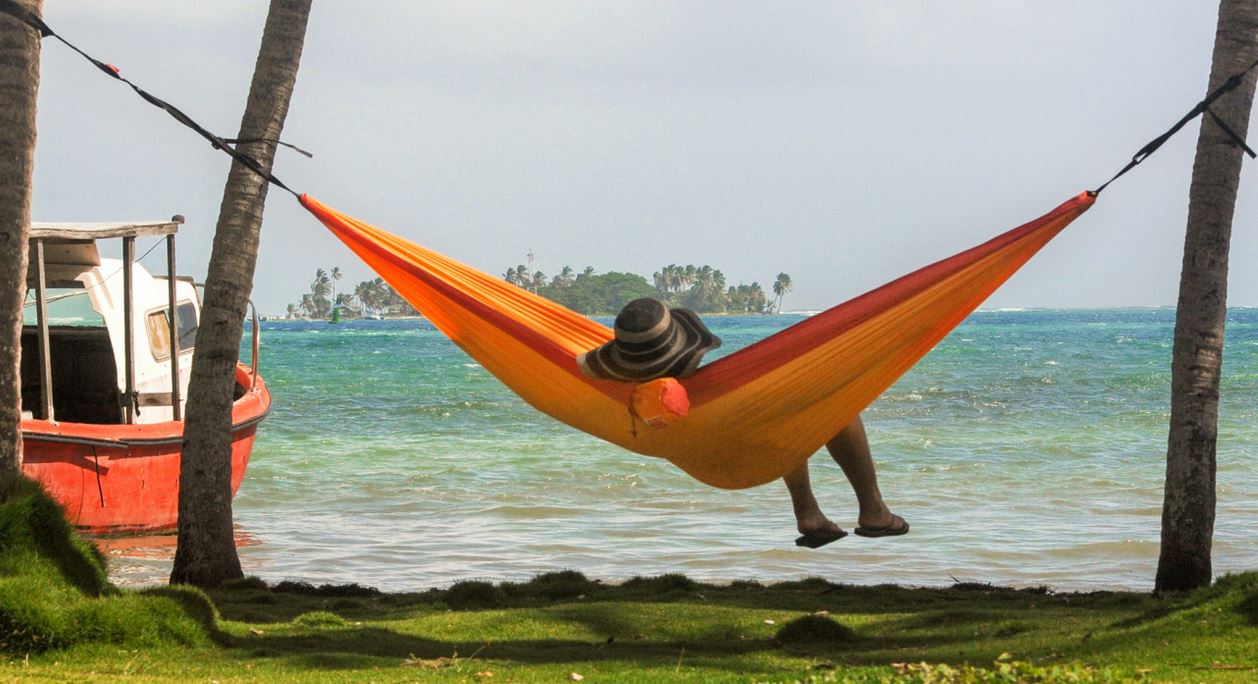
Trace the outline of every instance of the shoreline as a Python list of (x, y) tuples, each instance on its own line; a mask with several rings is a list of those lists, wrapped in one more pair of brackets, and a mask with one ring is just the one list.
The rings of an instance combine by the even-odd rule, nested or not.
[[(1152, 592), (1154, 577), (1152, 572), (1136, 586), (1119, 581), (1072, 587), (1069, 582), (1054, 583), (1050, 581), (1005, 582), (985, 579), (980, 573), (957, 572), (935, 582), (860, 580), (846, 580), (838, 572), (827, 578), (819, 570), (825, 566), (817, 565), (818, 572), (779, 577), (730, 576), (693, 578), (685, 571), (668, 571), (661, 574), (682, 576), (693, 582), (718, 587), (727, 587), (750, 584), (769, 588), (780, 585), (789, 585), (805, 579), (830, 582), (839, 586), (870, 589), (881, 586), (891, 586), (908, 591), (936, 591), (956, 587), (983, 587), (1016, 592), (1029, 591), (1057, 596), (1088, 595), (1101, 593), (1148, 594)], [(288, 582), (322, 586), (363, 586), (387, 594), (411, 594), (445, 590), (454, 585), (469, 581), (509, 584), (524, 582), (539, 575), (561, 572), (576, 572), (603, 586), (616, 587), (651, 573), (608, 576), (559, 567), (499, 575), (469, 574), (436, 582), (400, 586), (390, 583), (381, 588), (380, 583), (350, 575), (337, 578), (319, 577), (317, 573), (304, 573), (301, 554), (293, 558), (299, 566), (283, 572), (270, 571), (250, 556), (250, 549), (266, 545), (263, 541), (242, 532), (237, 528), (237, 546), (246, 575), (269, 584)], [(99, 547), (106, 560), (106, 568), (111, 582), (122, 588), (143, 589), (167, 585), (176, 544), (176, 534), (167, 534), (92, 536), (83, 537)], [(1251, 572), (1249, 567), (1216, 572), (1215, 582), (1233, 575)], [(135, 572), (136, 563), (147, 563), (148, 571), (141, 574)], [(309, 564), (318, 564), (318, 559), (312, 555)]]

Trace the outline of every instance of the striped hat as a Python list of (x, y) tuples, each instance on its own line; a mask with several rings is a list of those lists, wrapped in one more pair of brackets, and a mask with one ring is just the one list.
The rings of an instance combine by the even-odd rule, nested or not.
[(639, 382), (664, 377), (684, 377), (694, 373), (703, 354), (720, 346), (720, 340), (710, 332), (695, 313), (683, 308), (670, 309), (661, 302), (651, 298), (640, 298), (628, 303), (616, 317), (614, 326), (615, 340), (578, 356), (577, 363), (585, 375), (599, 379)]

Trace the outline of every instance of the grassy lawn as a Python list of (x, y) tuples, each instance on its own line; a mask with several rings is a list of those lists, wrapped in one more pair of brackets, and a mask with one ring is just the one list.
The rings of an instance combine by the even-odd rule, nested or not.
[(699, 584), (679, 575), (636, 579), (611, 587), (572, 572), (551, 573), (520, 584), (459, 583), (444, 591), (385, 595), (363, 587), (319, 587), (290, 583), (270, 587), (248, 579), (206, 594), (188, 589), (115, 590), (102, 581), (97, 557), (66, 528), (49, 521), (49, 511), (34, 493), (0, 509), (0, 680), (69, 681), (415, 681), (627, 681), (893, 681), (897, 682), (1040, 681), (1258, 681), (1258, 572), (1230, 577), (1203, 591), (1161, 598), (1131, 593), (1058, 594), (967, 584), (944, 589), (843, 586), (818, 578), (766, 586), (750, 583), (716, 586)]

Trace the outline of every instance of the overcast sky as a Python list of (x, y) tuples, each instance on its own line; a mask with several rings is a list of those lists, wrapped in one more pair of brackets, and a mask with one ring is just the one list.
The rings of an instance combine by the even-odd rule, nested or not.
[[(274, 172), (297, 191), (498, 275), (535, 253), (534, 267), (552, 275), (565, 265), (650, 274), (667, 263), (711, 264), (731, 283), (769, 282), (783, 270), (795, 280), (786, 309), (823, 309), (1040, 215), (1081, 190), (1096, 187), (1205, 94), (1217, 8), (1211, 1), (895, 2), (441, 2), (316, 0), (284, 138), (316, 154), (311, 160), (281, 149)], [(230, 159), (58, 43), (46, 39), (42, 55), (34, 213), (40, 222), (188, 217), (180, 241), (181, 270), (202, 278)], [(989, 301), (987, 307), (1101, 307), (1175, 304), (1197, 122), (1107, 191), (1098, 203)], [(45, 19), (59, 33), (226, 138), (237, 134), (268, 3), (56, 0), (45, 4)], [(316, 268), (338, 266), (346, 273), (342, 288), (374, 275), (287, 194), (273, 189), (268, 200), (254, 298), (264, 314), (279, 314), (306, 291)], [(1234, 224), (1230, 303), (1258, 306), (1258, 193), (1247, 167)]]

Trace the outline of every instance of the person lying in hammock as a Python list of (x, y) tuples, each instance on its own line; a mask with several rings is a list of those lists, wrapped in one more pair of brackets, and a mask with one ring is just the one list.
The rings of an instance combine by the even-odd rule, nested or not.
[[(720, 340), (710, 332), (694, 312), (683, 308), (669, 308), (660, 301), (642, 297), (627, 304), (615, 318), (613, 341), (578, 356), (578, 364), (583, 372), (593, 378), (638, 383), (665, 377), (684, 378), (696, 372), (703, 354), (720, 346)], [(871, 537), (903, 535), (909, 531), (908, 523), (890, 511), (882, 498), (862, 421), (858, 417), (837, 432), (825, 446), (833, 459), (839, 464), (854, 490), (859, 504), (857, 535)], [(796, 541), (797, 545), (816, 548), (846, 536), (846, 532), (822, 513), (811, 488), (808, 466), (806, 462), (783, 478), (790, 494), (800, 536)]]

